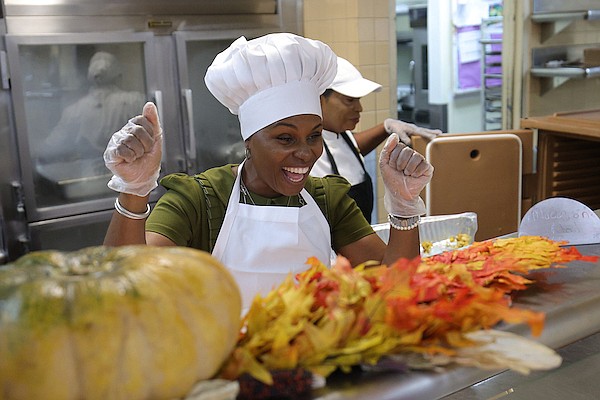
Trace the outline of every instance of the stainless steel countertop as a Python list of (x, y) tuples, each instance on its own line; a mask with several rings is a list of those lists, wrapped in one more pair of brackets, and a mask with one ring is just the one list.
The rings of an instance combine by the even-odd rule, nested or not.
[(597, 375), (600, 370), (600, 333), (598, 333), (559, 349), (558, 353), (563, 357), (563, 362), (560, 368), (549, 371), (538, 371), (526, 376), (510, 371), (506, 371), (453, 394), (444, 398), (444, 400), (469, 400), (473, 399), (502, 400), (528, 400), (532, 399), (559, 400), (585, 400), (597, 398), (600, 393), (600, 380)]
[[(514, 305), (547, 313), (544, 332), (537, 340), (555, 349), (563, 348), (565, 361), (569, 360), (571, 348), (578, 354), (581, 348), (576, 342), (589, 337), (596, 347), (592, 347), (591, 355), (577, 355), (574, 362), (566, 362), (558, 369), (529, 375), (530, 381), (523, 377), (522, 384), (532, 389), (522, 398), (541, 398), (533, 393), (536, 386), (535, 379), (540, 378), (546, 392), (553, 393), (552, 387), (556, 386), (557, 398), (566, 398), (560, 389), (569, 376), (586, 377), (599, 370), (600, 358), (600, 336), (595, 334), (600, 333), (600, 263), (570, 262), (567, 268), (538, 270), (528, 275), (537, 282), (514, 296)], [(446, 397), (450, 399), (475, 398), (488, 399), (514, 386), (511, 382), (520, 376), (509, 371), (488, 371), (474, 368), (451, 367), (440, 373), (427, 371), (376, 373), (358, 371), (348, 374), (336, 374), (328, 379), (326, 387), (314, 391), (311, 398), (325, 400), (354, 399), (403, 400), (434, 399)], [(502, 325), (497, 328), (530, 337), (529, 328), (524, 325)], [(589, 399), (600, 385), (600, 378), (595, 382), (577, 386)], [(577, 246), (583, 255), (600, 255), (600, 244)], [(482, 384), (471, 386), (484, 380), (487, 385), (485, 394), (480, 395), (475, 388), (484, 387)], [(593, 371), (581, 372), (593, 366)], [(584, 398), (569, 396), (569, 400)], [(489, 379), (495, 376), (502, 378)], [(573, 343), (573, 347), (566, 346)]]

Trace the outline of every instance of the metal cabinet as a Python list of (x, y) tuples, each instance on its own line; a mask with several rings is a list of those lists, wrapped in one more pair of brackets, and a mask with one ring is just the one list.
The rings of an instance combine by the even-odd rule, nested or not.
[[(5, 0), (4, 16), (0, 18), (0, 113), (5, 116), (0, 123), (2, 151), (1, 164), (5, 172), (0, 178), (0, 201), (7, 260), (14, 259), (28, 251), (42, 249), (70, 249), (101, 244), (112, 213), (115, 194), (106, 185), (112, 173), (104, 167), (102, 155), (110, 136), (134, 116), (140, 114), (144, 103), (151, 100), (157, 104), (164, 134), (164, 142), (161, 175), (177, 172), (196, 173), (214, 166), (241, 161), (244, 149), (237, 118), (213, 98), (204, 84), (205, 71), (217, 54), (240, 36), (250, 38), (272, 32), (284, 31), (299, 33), (301, 3), (290, 0), (247, 0), (236, 2), (178, 0), (170, 2), (131, 0), (91, 3), (86, 0), (67, 0), (41, 5), (33, 1)], [(151, 202), (155, 202), (163, 192), (160, 188), (151, 193)]]
[(50, 35), (6, 35), (10, 71), (21, 71), (10, 75), (16, 125), (23, 199), (29, 222), (89, 212), (99, 208), (109, 209), (115, 194), (105, 185), (112, 173), (104, 166), (102, 155), (112, 132), (119, 130), (130, 117), (139, 114), (146, 100), (151, 99), (148, 82), (157, 80), (147, 68), (152, 58), (151, 33), (133, 33), (129, 34)]
[(204, 83), (203, 78), (215, 55), (224, 49), (234, 40), (243, 34), (248, 39), (263, 35), (269, 31), (262, 29), (249, 29), (244, 31), (234, 30), (215, 32), (178, 32), (174, 34), (176, 44), (177, 64), (182, 115), (183, 136), (185, 143), (187, 164), (186, 169), (188, 173), (195, 173), (219, 165), (242, 162), (244, 156), (244, 144), (240, 134), (239, 123), (237, 117), (231, 113), (211, 95)]

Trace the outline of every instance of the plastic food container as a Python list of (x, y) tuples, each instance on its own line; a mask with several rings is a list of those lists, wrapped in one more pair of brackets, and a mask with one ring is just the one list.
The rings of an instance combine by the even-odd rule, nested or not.
[[(451, 241), (451, 238), (455, 238), (460, 234), (468, 235), (469, 239), (468, 242), (461, 242), (460, 248), (465, 247), (472, 243), (478, 228), (477, 221), (477, 214), (473, 212), (464, 212), (466, 213), (422, 217), (419, 226), (419, 232), (421, 243), (427, 242), (431, 242), (431, 249), (425, 251), (421, 245), (421, 256), (425, 257), (451, 250), (459, 248), (456, 241)], [(374, 231), (387, 243), (389, 239), (389, 223), (373, 224)]]

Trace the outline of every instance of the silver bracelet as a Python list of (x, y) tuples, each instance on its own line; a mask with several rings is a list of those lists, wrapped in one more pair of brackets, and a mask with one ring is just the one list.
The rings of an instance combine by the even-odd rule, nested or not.
[(114, 206), (117, 212), (123, 216), (127, 218), (136, 220), (140, 220), (144, 219), (148, 217), (151, 211), (150, 205), (148, 204), (147, 203), (147, 208), (145, 212), (141, 213), (135, 213), (128, 210), (121, 205), (119, 201), (118, 196), (115, 200)]
[(390, 226), (397, 230), (407, 231), (413, 229), (417, 227), (420, 221), (421, 217), (419, 215), (406, 218), (394, 216), (395, 215), (388, 214), (388, 219)]

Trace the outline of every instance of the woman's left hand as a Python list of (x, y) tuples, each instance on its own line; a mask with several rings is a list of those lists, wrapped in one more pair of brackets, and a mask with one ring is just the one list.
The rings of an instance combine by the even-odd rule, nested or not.
[(389, 214), (402, 217), (410, 217), (425, 214), (426, 210), (423, 200), (419, 196), (424, 187), (430, 182), (434, 169), (432, 165), (419, 153), (399, 141), (398, 135), (394, 133), (387, 140), (380, 155), (379, 164), (385, 188), (384, 199), (384, 206)]

